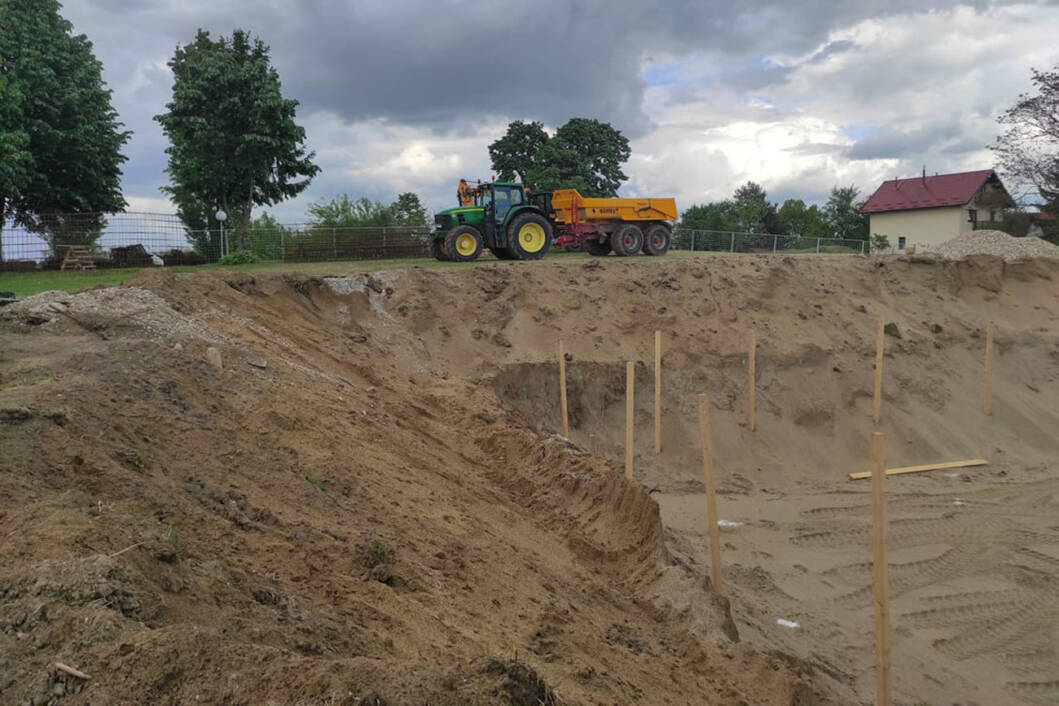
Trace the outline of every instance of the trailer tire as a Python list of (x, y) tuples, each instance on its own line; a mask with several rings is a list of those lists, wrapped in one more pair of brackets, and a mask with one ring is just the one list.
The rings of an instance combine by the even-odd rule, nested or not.
[(483, 239), (478, 230), (472, 226), (462, 225), (453, 228), (446, 233), (444, 248), (445, 253), (450, 260), (458, 262), (475, 261), (483, 252)]
[(434, 258), (439, 261), (449, 261), (449, 258), (444, 249), (444, 238), (433, 238), (431, 242), (431, 252)]
[(612, 251), (618, 256), (628, 256), (636, 254), (641, 250), (643, 243), (643, 234), (639, 227), (630, 223), (619, 225), (610, 236), (610, 242)]
[(653, 223), (645, 230), (643, 242), (642, 251), (645, 255), (654, 256), (664, 255), (669, 250), (671, 241), (671, 232), (668, 226), (660, 223)]
[(585, 250), (592, 256), (605, 256), (611, 252), (611, 246), (609, 240), (605, 239), (601, 241), (593, 238), (586, 238), (584, 241)]
[(552, 242), (552, 228), (550, 222), (544, 217), (536, 212), (528, 211), (515, 216), (507, 227), (507, 246), (517, 260), (536, 260), (542, 258), (550, 249)]

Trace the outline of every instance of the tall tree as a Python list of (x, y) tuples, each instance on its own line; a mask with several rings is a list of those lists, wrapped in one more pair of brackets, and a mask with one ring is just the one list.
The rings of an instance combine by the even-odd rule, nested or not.
[(824, 209), (824, 217), (832, 237), (846, 239), (867, 240), (869, 236), (869, 230), (868, 217), (860, 212), (865, 202), (859, 199), (859, 189), (852, 185), (845, 187), (833, 187)]
[(750, 233), (777, 233), (780, 229), (775, 204), (768, 202), (766, 190), (755, 182), (750, 181), (736, 189), (733, 197), (732, 206), (733, 214), (737, 230)]
[(298, 101), (283, 98), (278, 74), (271, 64), (267, 45), (242, 30), (235, 30), (230, 38), (211, 39), (209, 33), (200, 29), (193, 43), (178, 48), (169, 64), (174, 77), (173, 96), (166, 112), (155, 117), (170, 140), (168, 171), (172, 184), (162, 189), (174, 199), (181, 213), (211, 214), (219, 207), (228, 213), (236, 225), (240, 249), (249, 247), (249, 226), (254, 206), (273, 205), (302, 192), (319, 171), (304, 147), (305, 130), (294, 121)]
[(45, 237), (54, 246), (72, 242), (92, 243), (105, 223), (99, 212), (117, 212), (126, 206), (120, 190), (121, 165), (126, 159), (120, 152), (131, 134), (123, 130), (102, 79), (102, 69), (86, 36), (72, 34), (72, 25), (60, 16), (61, 5), (55, 0), (3, 0), (0, 4), (0, 217), (12, 219)]
[(394, 220), (397, 225), (423, 227), (428, 226), (427, 212), (418, 195), (412, 192), (406, 192), (399, 195), (395, 201), (390, 205)]
[(807, 206), (802, 199), (787, 199), (780, 207), (777, 214), (782, 229), (784, 233), (810, 238), (823, 238), (829, 236), (828, 226), (820, 209), (815, 204)]
[(316, 203), (308, 207), (308, 214), (311, 225), (316, 228), (331, 228), (396, 225), (395, 215), (392, 206), (366, 198), (351, 199), (344, 194), (329, 201)]
[(1013, 106), (999, 116), (998, 123), (1009, 126), (992, 147), (998, 157), (1000, 169), (1018, 185), (1027, 187), (1036, 193), (1053, 213), (1059, 210), (1059, 65), (1050, 71), (1031, 70), (1031, 79), (1035, 92), (1020, 95)]
[(572, 118), (549, 137), (541, 123), (517, 121), (510, 123), (504, 136), (492, 143), (489, 148), (492, 165), (501, 180), (510, 180), (516, 177), (525, 184), (539, 190), (551, 190), (559, 188), (578, 188), (584, 196), (612, 196), (627, 178), (621, 168), (631, 155), (627, 138), (609, 124), (586, 118)]
[(685, 210), (680, 222), (681, 228), (691, 230), (726, 231), (733, 231), (739, 229), (735, 218), (732, 201), (722, 201), (698, 205), (694, 205)]

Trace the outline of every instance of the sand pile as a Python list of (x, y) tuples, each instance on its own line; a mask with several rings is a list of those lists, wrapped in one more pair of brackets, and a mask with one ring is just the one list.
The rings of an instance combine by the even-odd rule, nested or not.
[(934, 253), (950, 259), (961, 259), (968, 256), (984, 254), (998, 256), (1009, 262), (1017, 259), (1039, 257), (1059, 258), (1059, 247), (1039, 238), (1033, 237), (1014, 237), (1001, 231), (993, 230), (980, 230), (964, 234), (936, 246), (924, 248), (924, 251)]

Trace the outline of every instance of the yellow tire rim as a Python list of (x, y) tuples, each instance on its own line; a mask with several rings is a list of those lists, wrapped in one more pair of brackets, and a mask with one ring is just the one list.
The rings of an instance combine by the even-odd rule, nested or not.
[(529, 253), (535, 253), (541, 251), (544, 247), (547, 241), (545, 230), (540, 224), (530, 222), (524, 225), (520, 228), (517, 237), (522, 250)]
[(477, 249), (477, 243), (476, 238), (472, 235), (464, 233), (457, 237), (455, 244), (457, 252), (463, 256), (469, 256), (474, 254)]

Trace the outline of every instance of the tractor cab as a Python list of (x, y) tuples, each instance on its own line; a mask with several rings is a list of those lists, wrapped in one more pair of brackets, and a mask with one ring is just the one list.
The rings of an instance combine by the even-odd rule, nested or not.
[(551, 245), (551, 224), (537, 205), (532, 203), (523, 184), (512, 182), (495, 182), (472, 185), (461, 179), (456, 192), (460, 206), (442, 211), (435, 215), (435, 230), (432, 247), (436, 259), (463, 261), (476, 259), (486, 247), (499, 259), (539, 259)]

